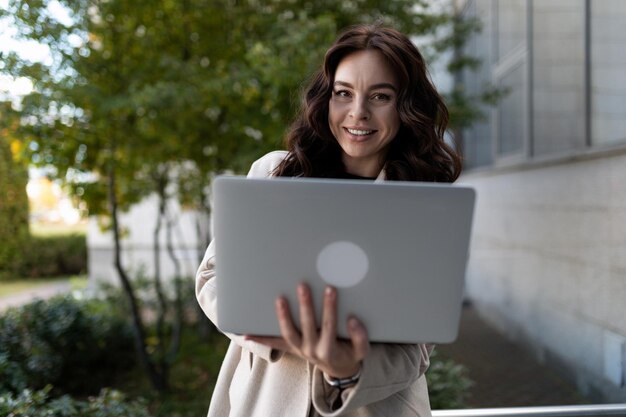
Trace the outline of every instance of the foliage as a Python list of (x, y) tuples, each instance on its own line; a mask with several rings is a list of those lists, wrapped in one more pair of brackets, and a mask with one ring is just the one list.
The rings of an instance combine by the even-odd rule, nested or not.
[[(215, 331), (208, 340), (200, 338), (191, 326), (184, 327), (181, 349), (171, 369), (172, 386), (170, 392), (164, 393), (153, 390), (135, 361), (125, 360), (133, 353), (128, 341), (129, 322), (126, 301), (119, 289), (107, 289), (102, 300), (82, 301), (67, 299), (70, 303), (78, 304), (86, 315), (122, 317), (126, 323), (124, 331), (104, 331), (127, 341), (124, 350), (104, 341), (98, 345), (106, 347), (106, 353), (102, 353), (102, 348), (89, 348), (93, 359), (92, 364), (74, 364), (73, 366), (90, 368), (79, 375), (68, 375), (64, 377), (89, 387), (88, 392), (70, 391), (66, 384), (57, 382), (50, 394), (59, 395), (68, 393), (81, 395), (96, 393), (103, 387), (108, 386), (129, 394), (130, 398), (142, 397), (147, 399), (147, 408), (156, 416), (169, 417), (175, 415), (182, 417), (202, 415), (206, 413), (211, 395), (229, 340)], [(28, 345), (20, 353), (22, 360), (8, 361), (6, 351), (11, 347), (14, 359), (18, 356), (13, 352), (26, 339), (21, 335), (7, 345), (7, 336), (16, 326), (6, 327), (7, 317), (12, 316), (14, 321), (18, 310), (9, 310), (4, 317), (0, 317), (0, 358), (0, 393), (7, 389), (8, 382), (19, 380), (14, 385), (22, 387), (0, 395), (0, 401), (7, 401), (7, 397), (15, 399), (22, 388), (26, 387), (31, 390), (29, 404), (37, 389), (30, 384), (54, 383), (53, 379), (42, 377), (36, 381), (27, 378), (25, 369)], [(72, 358), (61, 358), (62, 355), (71, 356), (88, 354), (66, 343), (63, 352), (39, 349), (34, 350), (45, 357), (39, 358), (50, 362), (50, 367), (60, 360), (64, 363)], [(45, 337), (47, 341), (53, 338), (42, 334), (42, 327), (51, 325), (50, 321), (40, 324), (29, 319), (20, 329), (29, 326), (38, 326), (31, 331), (28, 343), (40, 344), (40, 340)], [(154, 307), (154, 295), (148, 282), (138, 284), (139, 294), (145, 305)], [(35, 413), (58, 409), (49, 405), (52, 400), (41, 401), (29, 411), (35, 416), (41, 415)], [(94, 368), (93, 363), (103, 360), (103, 354), (108, 355), (102, 366), (112, 368), (104, 375), (103, 370)], [(33, 305), (23, 307), (35, 315), (45, 317), (48, 309), (34, 311)], [(191, 304), (192, 285), (185, 285), (185, 298)], [(79, 332), (74, 325), (75, 331), (61, 331), (51, 330), (50, 333), (72, 333), (72, 338)], [(88, 337), (81, 337), (80, 345), (89, 346)], [(75, 406), (76, 402), (68, 397), (63, 400)], [(143, 311), (149, 317), (152, 313), (150, 307)], [(37, 305), (42, 307), (47, 302), (37, 301)], [(102, 402), (96, 402), (91, 407), (102, 406)], [(50, 303), (58, 303), (61, 299), (52, 299)], [(108, 411), (104, 410), (102, 416), (109, 416)], [(154, 335), (149, 333), (148, 338), (153, 341)], [(123, 412), (117, 415), (136, 415)], [(100, 415), (100, 414), (78, 414), (69, 415)], [(92, 321), (97, 322), (98, 318), (93, 316)], [(191, 280), (186, 280), (185, 284), (191, 284)], [(112, 364), (113, 360), (122, 362)], [(150, 346), (154, 347), (154, 342), (150, 342)]]
[(16, 113), (9, 108), (6, 103), (0, 103), (0, 279), (15, 272), (23, 246), (29, 235), (28, 222), (28, 201), (26, 193), (26, 185), (28, 177), (26, 166), (23, 161), (18, 160), (16, 155), (20, 144), (19, 140), (12, 135), (17, 123)]
[[(433, 51), (456, 49), (466, 27), (455, 21), (450, 10), (438, 8), (423, 0), (358, 0), (340, 3), (334, 0), (280, 0), (269, 2), (218, 0), (89, 0), (9, 0), (1, 15), (15, 26), (17, 37), (47, 45), (51, 58), (43, 62), (31, 62), (16, 53), (0, 53), (0, 73), (31, 80), (35, 89), (21, 101), (21, 125), (14, 129), (25, 153), (37, 164), (54, 166), (59, 177), (68, 181), (73, 195), (86, 202), (90, 214), (110, 215), (117, 251), (122, 227), (117, 221), (117, 209), (124, 209), (157, 191), (162, 201), (178, 197), (185, 206), (208, 211), (207, 192), (211, 174), (229, 170), (240, 173), (248, 168), (251, 161), (266, 151), (278, 147), (284, 130), (292, 118), (300, 84), (321, 64), (323, 54), (339, 30), (351, 24), (379, 21), (391, 25), (412, 36), (431, 35), (436, 41)], [(158, 380), (167, 373), (166, 361), (155, 366), (146, 354), (143, 324), (135, 307), (135, 295), (120, 260), (115, 265), (131, 304), (141, 360), (157, 385), (166, 386)], [(67, 12), (67, 18), (60, 18), (49, 10), (54, 6)], [(180, 186), (175, 190), (167, 186), (176, 180)], [(158, 346), (164, 346), (160, 331)], [(155, 276), (155, 286), (159, 287), (159, 276)]]
[[(206, 317), (199, 311), (194, 289), (195, 281), (193, 277), (175, 278), (164, 283), (161, 293), (167, 305), (179, 304), (181, 309), (180, 322), (177, 322), (177, 313), (170, 308), (164, 318), (168, 324), (164, 330), (165, 335), (159, 335), (158, 322), (161, 307), (158, 294), (150, 277), (146, 276), (144, 270), (140, 269), (135, 275), (131, 282), (137, 299), (137, 303), (146, 324), (146, 343), (148, 351), (156, 362), (167, 361), (171, 366), (182, 358), (183, 353), (179, 351), (180, 345), (172, 335), (177, 332), (184, 332), (185, 329), (197, 324), (198, 320)], [(109, 310), (122, 317), (131, 317), (131, 307), (122, 289), (117, 285), (106, 283), (101, 283), (96, 291), (96, 296), (109, 306)], [(163, 349), (160, 349), (159, 343), (164, 344)], [(165, 344), (166, 339), (170, 341), (169, 345)]]
[(131, 328), (124, 318), (112, 314), (105, 303), (96, 301), (82, 301), (66, 296), (45, 301), (39, 300), (19, 308), (10, 309), (0, 317), (0, 392), (9, 391), (16, 393), (26, 389), (41, 389), (50, 383), (62, 393), (89, 394), (96, 392), (110, 381), (116, 373), (129, 367), (135, 359), (133, 352)]
[(22, 242), (22, 249), (14, 261), (12, 270), (10, 271), (13, 278), (17, 277), (24, 278), (52, 277), (85, 273), (87, 268), (87, 256), (86, 239), (84, 235), (65, 235), (61, 236), (32, 236)]
[[(268, 150), (279, 147), (284, 130), (293, 117), (300, 86), (322, 62), (324, 52), (339, 30), (356, 23), (379, 21), (392, 25), (412, 36), (432, 36), (432, 46), (423, 48), (434, 57), (458, 47), (475, 26), (454, 20), (452, 10), (433, 6), (427, 1), (406, 0), (337, 2), (333, 0), (254, 2), (234, 2), (225, 0), (143, 1), (59, 1), (69, 12), (69, 18), (59, 22), (49, 11), (49, 1), (33, 2), (10, 0), (6, 11), (22, 38), (34, 40), (49, 46), (52, 57), (49, 64), (29, 62), (12, 53), (2, 55), (5, 62), (2, 72), (31, 79), (36, 90), (23, 99), (21, 139), (35, 163), (54, 165), (63, 179), (67, 172), (96, 174), (73, 181), (73, 192), (88, 203), (90, 214), (107, 213), (105, 179), (111, 163), (115, 165), (122, 207), (127, 207), (155, 189), (153, 179), (155, 171), (170, 170), (172, 162), (194, 161), (194, 169), (180, 169), (180, 175), (204, 179), (190, 189), (183, 187), (189, 204), (190, 196), (197, 195), (193, 205), (202, 206), (200, 190), (207, 185), (207, 173), (228, 170), (245, 171), (252, 160)], [(455, 68), (475, 64), (469, 57), (461, 57), (450, 64)], [(461, 111), (471, 102), (456, 99)]]
[[(90, 397), (87, 402), (75, 400), (66, 395), (56, 399), (50, 399), (51, 385), (39, 390), (28, 389), (19, 393), (0, 392), (0, 415), (11, 415), (7, 410), (14, 412), (16, 416), (33, 417), (48, 416), (86, 416), (103, 417), (116, 416), (194, 417), (206, 414), (214, 385), (228, 344), (228, 339), (222, 335), (215, 333), (208, 342), (199, 338), (190, 328), (183, 334), (182, 359), (172, 367), (173, 388), (169, 393), (159, 393), (151, 389), (147, 380), (135, 367), (118, 373), (112, 384), (116, 389), (102, 389), (98, 397)], [(130, 402), (125, 398), (141, 398)], [(120, 392), (126, 392), (125, 397)]]
[[(172, 386), (169, 393), (159, 393), (150, 388), (149, 382), (129, 356), (130, 348), (129, 323), (119, 329), (118, 314), (127, 318), (120, 293), (110, 289), (105, 301), (78, 301), (67, 298), (52, 299), (47, 307), (45, 302), (38, 301), (19, 310), (10, 310), (0, 321), (0, 393), (0, 416), (6, 408), (24, 413), (15, 415), (46, 416), (110, 416), (114, 415), (143, 416), (150, 410), (154, 416), (191, 416), (205, 413), (229, 340), (219, 333), (213, 333), (208, 341), (200, 339), (189, 326), (184, 330), (180, 355), (171, 370)], [(439, 356), (435, 350), (431, 358), (431, 364), (427, 374), (432, 409), (462, 408), (470, 382), (463, 367)], [(118, 391), (101, 391), (99, 398), (90, 398), (88, 403), (72, 400), (68, 395), (52, 401), (48, 395), (51, 388), (45, 388), (48, 383), (55, 383), (55, 393), (94, 394), (107, 385), (131, 395), (146, 398), (149, 402), (126, 402)], [(147, 286), (142, 298), (152, 297)], [(71, 368), (63, 374), (60, 368)]]
[(111, 386), (126, 393), (131, 397), (142, 397), (148, 401), (150, 411), (157, 417), (193, 417), (206, 415), (216, 380), (230, 340), (220, 333), (216, 332), (212, 333), (208, 339), (203, 339), (190, 327), (186, 327), (183, 333), (179, 358), (172, 366), (171, 371), (172, 386), (168, 392), (162, 393), (151, 388), (149, 382), (139, 369), (135, 369), (128, 373), (122, 374)]
[(35, 391), (27, 389), (16, 395), (10, 392), (0, 393), (0, 415), (16, 417), (117, 417), (121, 416), (130, 417), (147, 417), (151, 416), (143, 400), (128, 401), (121, 392), (113, 390), (103, 389), (97, 397), (89, 397), (87, 401), (76, 400), (66, 395), (55, 399), (48, 398), (52, 386), (48, 386), (41, 390)]
[[(144, 269), (141, 269), (136, 272), (135, 276), (131, 281), (140, 304), (141, 309), (145, 316), (150, 317), (154, 317), (158, 308), (158, 303), (156, 291), (150, 277), (146, 275)], [(173, 303), (176, 296), (175, 291), (175, 286), (179, 283), (181, 287), (181, 302), (185, 311), (189, 312), (193, 310), (197, 303), (194, 286), (195, 282), (194, 277), (186, 277), (169, 280), (164, 284), (163, 291), (165, 297), (168, 303)], [(117, 285), (103, 282), (98, 284), (96, 295), (103, 302), (107, 304), (112, 311), (121, 316), (129, 317), (130, 313), (130, 308), (122, 289)], [(192, 314), (188, 314), (184, 316), (186, 325), (192, 325), (198, 318)]]
[(468, 390), (473, 383), (467, 375), (467, 369), (462, 365), (456, 363), (450, 359), (442, 358), (435, 349), (430, 357), (431, 362), (428, 370), (426, 374), (429, 392), (431, 409), (456, 409), (465, 407), (465, 401), (468, 395)]

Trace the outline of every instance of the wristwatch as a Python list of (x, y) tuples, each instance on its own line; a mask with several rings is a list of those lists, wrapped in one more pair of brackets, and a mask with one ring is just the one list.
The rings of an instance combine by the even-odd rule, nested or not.
[(326, 383), (333, 387), (340, 388), (338, 389), (343, 389), (357, 384), (359, 380), (361, 373), (361, 369), (354, 375), (350, 377), (346, 378), (330, 378), (327, 374), (323, 372), (323, 376)]

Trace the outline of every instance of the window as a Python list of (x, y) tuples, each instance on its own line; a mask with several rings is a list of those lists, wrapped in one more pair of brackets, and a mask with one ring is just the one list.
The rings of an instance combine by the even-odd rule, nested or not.
[(626, 142), (626, 24), (626, 3), (622, 0), (591, 1), (591, 40), (590, 44), (591, 52), (591, 139), (592, 145), (605, 145)]
[(525, 106), (526, 106), (525, 91), (525, 73), (526, 67), (523, 62), (519, 62), (501, 77), (497, 87), (510, 91), (505, 98), (499, 103), (497, 113), (497, 134), (498, 140), (496, 153), (498, 157), (504, 157), (514, 155), (525, 154), (525, 139), (527, 131), (525, 124), (527, 120)]
[(497, 163), (506, 163), (510, 160), (522, 160), (528, 155), (528, 105), (527, 92), (529, 84), (528, 75), (528, 46), (527, 37), (528, 15), (528, 2), (524, 0), (501, 0), (493, 3), (495, 21), (494, 25), (497, 59), (492, 71), (492, 78), (494, 85), (509, 92), (498, 104), (493, 113), (492, 125), (494, 133), (495, 143), (494, 153)]
[(483, 31), (472, 36), (465, 52), (482, 60), (482, 67), (476, 73), (466, 72), (462, 77), (466, 90), (471, 94), (478, 94), (483, 85), (487, 83), (504, 88), (509, 92), (495, 107), (487, 109), (488, 120), (479, 122), (462, 133), (467, 166), (504, 165), (545, 157), (557, 157), (607, 145), (626, 144), (626, 25), (626, 2), (622, 0), (558, 0), (542, 1), (520, 0), (475, 0), (465, 2), (463, 13), (471, 17), (479, 16), (483, 24)]
[(566, 152), (578, 149), (583, 149), (586, 145), (585, 69), (584, 1), (569, 1), (551, 2), (540, 1), (533, 2), (532, 80), (533, 120), (533, 157)]

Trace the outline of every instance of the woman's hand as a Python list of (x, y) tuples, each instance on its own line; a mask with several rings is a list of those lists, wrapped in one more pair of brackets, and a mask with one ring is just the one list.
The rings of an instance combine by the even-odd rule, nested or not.
[(276, 299), (276, 311), (282, 337), (245, 336), (247, 340), (252, 340), (278, 350), (285, 351), (300, 357), (315, 365), (329, 376), (335, 378), (347, 378), (353, 376), (359, 371), (361, 362), (369, 351), (369, 341), (366, 329), (356, 318), (352, 317), (348, 319), (348, 331), (350, 340), (342, 340), (337, 338), (337, 290), (333, 287), (327, 287), (325, 291), (321, 327), (319, 331), (317, 326), (310, 288), (305, 284), (299, 284), (298, 289), (298, 296), (300, 315), (301, 332), (297, 330), (293, 323), (287, 300), (283, 296)]

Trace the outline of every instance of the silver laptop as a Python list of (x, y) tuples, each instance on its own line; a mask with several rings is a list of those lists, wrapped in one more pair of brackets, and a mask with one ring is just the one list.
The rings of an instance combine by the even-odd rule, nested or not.
[(296, 325), (299, 321), (296, 291), (298, 283), (305, 282), (311, 286), (319, 324), (324, 287), (334, 285), (338, 291), (338, 335), (347, 337), (346, 318), (353, 314), (365, 324), (372, 342), (423, 343), (449, 343), (457, 337), (475, 196), (473, 188), (447, 184), (404, 182), (375, 183), (368, 181), (289, 178), (249, 179), (243, 177), (219, 176), (213, 182), (218, 310), (218, 328), (237, 334), (280, 335), (274, 301), (278, 295), (287, 296)]

